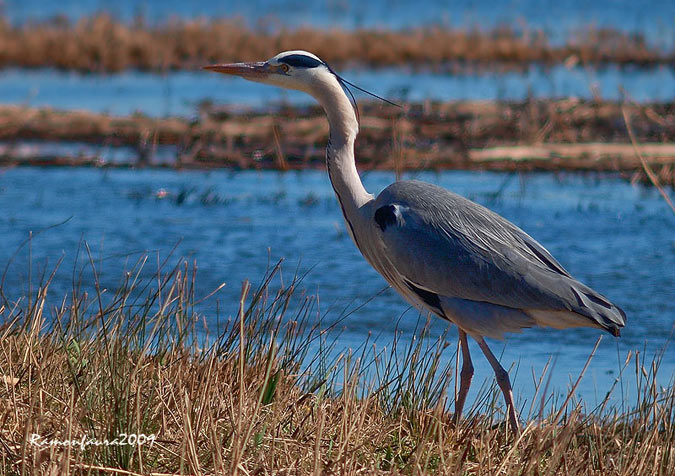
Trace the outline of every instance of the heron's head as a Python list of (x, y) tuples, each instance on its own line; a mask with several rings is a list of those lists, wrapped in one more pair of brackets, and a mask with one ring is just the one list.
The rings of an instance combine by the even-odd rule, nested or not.
[[(340, 76), (323, 61), (315, 55), (306, 51), (298, 50), (281, 52), (269, 60), (262, 62), (222, 64), (207, 66), (204, 69), (230, 75), (238, 76), (253, 81), (305, 92), (316, 98), (326, 111), (329, 117), (342, 122), (344, 127), (353, 131), (358, 131), (359, 112), (354, 96), (349, 88), (350, 86), (385, 102), (400, 107), (394, 103), (353, 84)], [(345, 92), (350, 95), (348, 99)]]
[(267, 61), (261, 62), (221, 64), (206, 66), (204, 69), (230, 75), (238, 76), (253, 81), (274, 85), (285, 88), (303, 91), (313, 95), (320, 84), (337, 80), (335, 73), (320, 59), (315, 55), (305, 51), (295, 50), (280, 53)]

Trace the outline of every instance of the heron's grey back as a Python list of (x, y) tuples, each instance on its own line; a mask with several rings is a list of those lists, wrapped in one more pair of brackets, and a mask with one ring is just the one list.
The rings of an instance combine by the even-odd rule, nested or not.
[(547, 250), (523, 231), (501, 216), (478, 204), (438, 186), (418, 181), (401, 181), (388, 186), (376, 199), (375, 211), (388, 259), (400, 274), (416, 286), (447, 298), (481, 302), (517, 310), (571, 311), (592, 320), (599, 326), (615, 334), (626, 323), (623, 311), (596, 292), (573, 278)]

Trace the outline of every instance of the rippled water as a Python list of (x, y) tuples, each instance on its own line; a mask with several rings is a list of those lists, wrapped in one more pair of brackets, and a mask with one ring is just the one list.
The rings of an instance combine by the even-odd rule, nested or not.
[[(227, 286), (202, 308), (210, 325), (236, 312), (240, 283), (247, 278), (257, 283), (270, 263), (285, 257), (285, 273), (308, 272), (302, 283), (306, 293), (317, 293), (329, 321), (353, 310), (344, 321), (338, 349), (357, 348), (371, 331), (380, 346), (390, 343), (397, 323), (403, 342), (413, 333), (419, 317), (392, 291), (381, 292), (387, 283), (366, 264), (347, 235), (329, 181), (323, 172), (259, 172), (13, 168), (0, 171), (0, 267), (9, 266), (2, 292), (15, 298), (29, 291), (28, 247), (11, 257), (31, 232), (32, 279), (64, 258), (49, 291), (54, 304), (70, 291), (78, 247), (86, 240), (92, 250), (103, 286), (114, 290), (124, 270), (144, 254), (165, 257), (175, 248), (174, 255), (194, 258), (198, 265), (198, 295), (206, 295), (224, 281)], [(449, 172), (416, 176), (446, 187), (486, 205), (510, 219), (544, 244), (572, 274), (606, 295), (627, 311), (629, 321), (620, 340), (605, 335), (578, 392), (592, 407), (614, 381), (628, 352), (638, 350), (648, 357), (664, 351), (660, 382), (665, 386), (675, 373), (675, 350), (666, 347), (672, 339), (675, 320), (675, 219), (656, 191), (615, 179), (592, 176), (539, 174), (513, 175), (471, 172)], [(14, 24), (61, 14), (74, 19), (103, 10), (127, 21), (140, 12), (151, 24), (173, 16), (241, 17), (251, 25), (283, 26), (404, 28), (436, 24), (488, 28), (500, 25), (544, 29), (554, 41), (564, 40), (576, 30), (596, 26), (644, 34), (651, 44), (668, 49), (674, 46), (675, 3), (619, 0), (543, 2), (531, 0), (499, 2), (477, 1), (442, 2), (375, 1), (299, 2), (293, 0), (215, 1), (64, 0), (56, 3), (37, 0), (0, 0), (3, 12)], [(194, 115), (201, 100), (257, 108), (273, 103), (307, 104), (309, 96), (203, 72), (174, 72), (164, 76), (134, 72), (109, 75), (84, 75), (43, 70), (0, 70), (0, 102), (125, 114), (139, 111), (150, 116)], [(393, 100), (519, 100), (529, 96), (621, 99), (625, 94), (637, 101), (675, 101), (675, 71), (671, 66), (647, 70), (610, 67), (599, 70), (529, 67), (523, 72), (446, 74), (397, 68), (341, 71), (349, 80)], [(579, 373), (599, 333), (589, 329), (566, 330), (530, 329), (491, 346), (506, 368), (513, 365), (512, 376), (519, 400), (531, 400), (534, 390), (533, 378), (553, 355), (555, 371), (549, 388), (561, 393)], [(475, 388), (485, 379), (492, 382), (492, 370), (474, 345)], [(376, 193), (393, 180), (392, 173), (372, 172), (363, 177), (368, 189)], [(629, 371), (623, 389), (626, 403), (635, 402)], [(436, 318), (431, 337), (440, 336), (446, 325)], [(446, 358), (452, 359), (456, 333), (451, 330)]]
[[(114, 114), (128, 114), (139, 112), (152, 116), (180, 115), (187, 116), (195, 114), (199, 103), (206, 100), (233, 105), (258, 108), (281, 103), (301, 105), (309, 104), (312, 100), (308, 95), (206, 72), (174, 72), (165, 76), (134, 72), (109, 75), (85, 75), (44, 70), (0, 70), (0, 103), (18, 103), (33, 106), (46, 106), (64, 109), (83, 109)], [(362, 87), (394, 100), (414, 101), (435, 100), (520, 100), (530, 97), (543, 98), (572, 97), (617, 100), (626, 97), (642, 102), (675, 100), (675, 69), (666, 67), (645, 70), (641, 69), (610, 67), (595, 71), (578, 68), (569, 70), (562, 66), (547, 68), (533, 66), (522, 72), (483, 72), (456, 74), (413, 71), (402, 68), (390, 68), (371, 70), (349, 70), (342, 72), (344, 76)]]
[[(555, 39), (592, 25), (645, 34), (656, 45), (667, 49), (675, 47), (672, 25), (675, 20), (675, 2), (651, 2), (649, 8), (644, 8), (639, 2), (607, 0), (589, 3), (576, 0), (561, 2), (516, 1), (508, 2), (453, 2), (451, 9), (446, 2), (375, 1), (371, 2), (298, 2), (291, 0), (266, 0), (223, 2), (198, 1), (194, 2), (124, 0), (120, 1), (97, 0), (53, 2), (8, 0), (0, 3), (7, 17), (16, 23), (58, 15), (77, 18), (100, 11), (109, 11), (125, 21), (142, 12), (150, 23), (165, 20), (173, 15), (184, 19), (199, 16), (240, 17), (252, 24), (258, 24), (267, 18), (271, 25), (289, 27), (307, 24), (317, 28), (338, 25), (350, 27), (361, 25), (389, 28), (403, 28), (440, 23), (468, 27), (490, 28), (503, 24), (516, 28), (545, 28)], [(65, 109), (77, 108), (114, 114), (127, 114), (138, 112), (152, 116), (180, 115), (187, 116), (196, 114), (198, 104), (207, 101), (257, 108), (279, 103), (306, 104), (312, 100), (302, 93), (283, 90), (201, 71), (152, 74), (132, 71), (108, 75), (61, 72), (48, 69), (31, 70), (9, 69), (0, 71), (0, 103), (46, 106)], [(675, 100), (675, 67), (666, 65), (647, 69), (611, 66), (598, 69), (576, 67), (569, 69), (563, 66), (545, 67), (532, 65), (521, 71), (468, 71), (454, 73), (402, 68), (348, 69), (339, 71), (349, 80), (390, 99), (402, 101), (446, 100), (521, 100), (528, 97), (543, 98), (575, 97), (620, 100), (626, 98), (641, 102)]]
[[(371, 331), (383, 344), (391, 340), (397, 320), (404, 337), (413, 332), (418, 316), (391, 290), (376, 296), (387, 284), (366, 264), (347, 235), (326, 174), (314, 171), (284, 173), (260, 172), (12, 168), (0, 172), (0, 237), (0, 265), (4, 266), (26, 236), (67, 220), (67, 222), (36, 235), (30, 247), (35, 270), (51, 267), (61, 255), (65, 259), (49, 291), (56, 302), (71, 289), (72, 269), (78, 246), (85, 239), (91, 247), (105, 287), (115, 288), (124, 267), (146, 252), (165, 256), (176, 246), (175, 256), (193, 256), (199, 266), (198, 294), (204, 295), (224, 281), (227, 285), (206, 310), (208, 321), (214, 326), (216, 301), (220, 306), (221, 319), (236, 312), (240, 281), (261, 279), (269, 260), (286, 259), (286, 273), (310, 271), (302, 283), (308, 293), (318, 293), (329, 319), (339, 317), (340, 310), (360, 308), (345, 319), (340, 345), (357, 347)], [(438, 174), (425, 173), (415, 176), (448, 188), (484, 204), (518, 224), (546, 246), (572, 274), (611, 298), (628, 313), (628, 324), (620, 340), (605, 336), (579, 391), (590, 404), (604, 397), (628, 351), (638, 349), (652, 356), (671, 340), (675, 318), (675, 219), (656, 191), (619, 180), (592, 176), (537, 174), (515, 175), (472, 172), (447, 172)], [(599, 333), (589, 329), (566, 330), (531, 329), (492, 345), (506, 367), (517, 364), (516, 388), (520, 399), (532, 398), (532, 372), (539, 373), (550, 356), (555, 356), (555, 375), (550, 388), (565, 390), (571, 376), (578, 375)], [(10, 266), (3, 292), (18, 297), (28, 289), (27, 249), (23, 250)], [(391, 173), (375, 172), (363, 176), (368, 190), (378, 192), (394, 179)], [(473, 349), (478, 383), (493, 375), (477, 347)], [(661, 376), (664, 385), (675, 371), (675, 351), (666, 350)], [(436, 319), (431, 334), (440, 336), (445, 324)], [(451, 359), (456, 333), (449, 334), (453, 345), (446, 352)]]

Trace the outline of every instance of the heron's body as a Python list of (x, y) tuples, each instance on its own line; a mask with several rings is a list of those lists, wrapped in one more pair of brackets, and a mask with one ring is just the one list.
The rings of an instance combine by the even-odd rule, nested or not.
[(330, 136), (327, 151), (327, 169), (351, 237), (367, 261), (410, 303), (458, 325), (463, 357), (460, 391), (456, 401), (456, 418), (461, 412), (473, 372), (466, 336), (474, 337), (493, 367), (507, 403), (511, 423), (516, 428), (516, 417), (508, 375), (488, 348), (483, 336), (501, 338), (504, 333), (538, 325), (560, 328), (584, 326), (604, 329), (617, 336), (625, 321), (625, 314), (603, 296), (576, 280), (536, 241), (512, 223), (482, 206), (437, 186), (419, 181), (401, 181), (388, 186), (376, 198), (365, 190), (357, 172), (354, 156), (354, 144), (358, 131), (358, 121), (353, 107), (343, 89), (342, 80), (327, 65), (309, 52), (295, 51), (282, 53), (265, 63), (218, 65), (209, 69), (279, 86), (303, 90), (316, 98), (326, 111), (330, 127)]
[[(599, 327), (616, 334), (623, 321), (622, 313), (605, 298), (571, 277), (547, 250), (519, 228), (493, 212), (445, 189), (419, 181), (405, 181), (392, 184), (381, 193), (370, 207), (375, 228), (372, 240), (382, 240), (375, 249), (384, 251), (374, 267), (384, 275), (394, 275), (387, 280), (409, 300), (453, 322), (471, 335), (500, 338), (504, 332), (512, 332), (537, 325), (563, 328), (576, 326)], [(385, 261), (381, 268), (378, 261)]]

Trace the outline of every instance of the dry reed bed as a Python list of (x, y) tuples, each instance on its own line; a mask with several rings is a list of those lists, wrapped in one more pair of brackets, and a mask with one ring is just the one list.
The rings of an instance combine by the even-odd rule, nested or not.
[[(205, 318), (195, 310), (194, 269), (186, 263), (164, 264), (155, 272), (145, 272), (143, 259), (123, 277), (118, 289), (100, 290), (90, 257), (91, 270), (78, 270), (79, 277), (97, 284), (91, 296), (76, 287), (70, 297), (48, 297), (49, 278), (44, 276), (34, 295), (15, 301), (3, 295), (0, 307), (0, 472), (7, 475), (30, 474), (163, 474), (401, 474), (670, 476), (675, 473), (675, 385), (660, 388), (654, 383), (660, 360), (648, 363), (629, 355), (624, 371), (636, 371), (639, 399), (635, 408), (620, 410), (604, 404), (593, 410), (566, 401), (530, 413), (520, 439), (506, 432), (497, 389), (485, 389), (460, 426), (455, 428), (443, 406), (451, 407), (452, 397), (446, 400), (444, 388), (452, 394), (452, 368), (440, 366), (446, 335), (435, 341), (422, 330), (415, 336), (400, 337), (388, 350), (367, 344), (355, 351), (344, 350), (323, 331), (315, 299), (299, 295), (297, 279), (281, 284), (275, 267), (254, 291), (245, 285), (238, 311), (234, 302), (230, 319), (221, 318), (218, 331), (205, 338)], [(30, 444), (33, 433), (47, 440), (115, 439), (120, 433), (157, 435), (153, 445), (132, 446), (40, 447)], [(313, 355), (319, 341), (336, 356)]]
[(324, 30), (305, 28), (272, 32), (254, 30), (245, 26), (245, 22), (237, 19), (195, 20), (176, 20), (157, 25), (150, 25), (141, 18), (130, 24), (118, 21), (108, 14), (101, 14), (72, 23), (62, 18), (13, 26), (5, 19), (0, 19), (0, 67), (49, 67), (90, 72), (112, 72), (130, 69), (153, 71), (196, 68), (207, 63), (227, 61), (266, 59), (283, 50), (303, 48), (313, 51), (325, 60), (334, 64), (356, 62), (376, 66), (403, 65), (422, 65), (448, 68), (448, 63), (454, 63), (454, 67), (470, 64), (482, 67), (522, 67), (529, 63), (555, 64), (565, 62), (568, 66), (577, 64), (596, 65), (612, 64), (649, 66), (675, 63), (675, 52), (661, 50), (648, 44), (639, 34), (628, 34), (605, 29), (590, 29), (577, 33), (561, 46), (552, 44), (542, 31), (518, 31), (505, 27), (489, 31), (432, 27), (398, 31), (371, 29), (346, 30), (336, 29)]
[[(356, 146), (359, 166), (365, 169), (396, 169), (581, 170), (617, 171), (641, 178), (642, 165), (631, 144), (623, 113), (627, 114), (643, 155), (663, 183), (675, 184), (675, 104), (627, 104), (569, 100), (530, 100), (522, 102), (469, 102), (406, 104), (402, 109), (371, 103), (361, 104), (361, 131)], [(0, 106), (0, 162), (5, 164), (38, 163), (44, 164), (107, 165), (98, 154), (59, 156), (39, 147), (39, 143), (64, 142), (94, 144), (103, 148), (126, 146), (134, 150), (134, 162), (121, 165), (151, 165), (157, 146), (173, 146), (174, 160), (169, 163), (179, 167), (216, 167), (298, 169), (322, 166), (328, 129), (323, 112), (317, 107), (298, 109), (284, 107), (275, 111), (241, 113), (204, 105), (198, 119), (170, 118), (155, 119), (140, 115), (118, 117), (82, 111), (60, 111), (12, 106)], [(32, 152), (16, 146), (22, 141), (33, 141)]]

